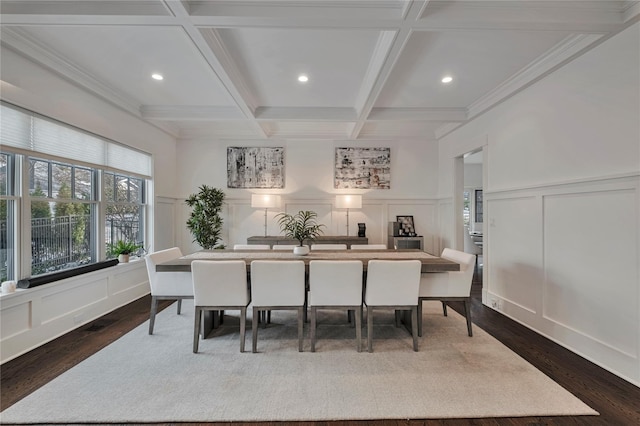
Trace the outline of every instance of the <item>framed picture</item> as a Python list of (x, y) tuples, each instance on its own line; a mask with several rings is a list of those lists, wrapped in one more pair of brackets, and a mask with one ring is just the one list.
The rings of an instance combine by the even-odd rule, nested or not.
[(399, 236), (416, 236), (415, 230), (413, 216), (396, 216), (397, 220), (399, 224), (398, 229), (399, 227)]
[(353, 188), (364, 189), (390, 189), (390, 169), (391, 165), (390, 148), (371, 148), (339, 147), (335, 150), (334, 175), (334, 188), (339, 189), (349, 189)]
[(285, 176), (284, 163), (284, 147), (227, 147), (227, 188), (284, 188), (284, 180)]

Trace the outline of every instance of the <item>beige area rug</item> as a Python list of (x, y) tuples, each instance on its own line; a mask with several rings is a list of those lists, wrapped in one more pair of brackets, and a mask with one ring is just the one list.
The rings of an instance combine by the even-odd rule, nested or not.
[[(272, 324), (258, 332), (258, 354), (251, 353), (251, 332), (248, 326), (246, 353), (239, 353), (238, 313), (229, 311), (224, 325), (200, 343), (200, 353), (192, 354), (193, 305), (183, 302), (183, 314), (178, 316), (173, 305), (157, 316), (154, 336), (147, 335), (148, 325), (144, 324), (1, 413), (2, 423), (142, 422), (241, 421), (462, 418), (575, 415), (598, 415), (593, 410), (478, 327), (474, 327), (474, 337), (467, 337), (465, 319), (450, 309), (448, 318), (443, 316), (440, 303), (434, 302), (424, 308), (424, 335), (420, 341), (420, 352), (412, 352), (412, 340), (406, 329), (393, 326), (393, 313), (375, 312), (374, 353), (356, 353), (354, 329), (345, 324), (346, 316), (343, 312), (319, 311), (317, 352), (311, 354), (307, 323), (305, 327), (305, 352), (298, 353), (295, 312), (274, 312)], [(362, 334), (366, 341), (366, 325)]]

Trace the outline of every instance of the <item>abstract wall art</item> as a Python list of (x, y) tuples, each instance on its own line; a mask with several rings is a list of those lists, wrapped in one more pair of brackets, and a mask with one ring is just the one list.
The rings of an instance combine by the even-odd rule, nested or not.
[(284, 147), (227, 147), (227, 188), (284, 188), (285, 184), (284, 151)]
[(353, 188), (368, 189), (390, 189), (390, 148), (335, 148), (335, 165), (334, 188), (339, 189), (349, 189)]

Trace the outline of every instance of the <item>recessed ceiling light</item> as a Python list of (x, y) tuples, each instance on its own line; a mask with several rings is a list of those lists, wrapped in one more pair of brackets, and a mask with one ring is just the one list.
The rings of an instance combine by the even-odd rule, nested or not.
[(307, 75), (303, 74), (302, 74), (298, 76), (298, 81), (303, 83), (308, 82), (309, 79)]
[(155, 73), (151, 75), (152, 78), (156, 80), (163, 80), (163, 76), (161, 74)]
[(442, 80), (441, 79), (442, 83), (448, 83), (452, 82), (453, 78), (450, 76), (445, 76)]

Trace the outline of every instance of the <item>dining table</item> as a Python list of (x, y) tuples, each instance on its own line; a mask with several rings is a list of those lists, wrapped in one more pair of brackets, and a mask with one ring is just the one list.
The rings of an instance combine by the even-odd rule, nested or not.
[[(225, 260), (244, 260), (247, 266), (247, 276), (250, 281), (250, 272), (251, 262), (255, 260), (302, 260), (308, 273), (309, 262), (315, 260), (359, 260), (363, 262), (364, 278), (366, 274), (368, 262), (372, 260), (420, 260), (422, 264), (421, 273), (433, 273), (455, 271), (459, 271), (461, 267), (458, 263), (436, 256), (421, 250), (415, 249), (345, 250), (321, 250), (311, 251), (306, 255), (296, 255), (292, 251), (252, 250), (212, 249), (214, 250), (202, 250), (171, 260), (156, 264), (156, 272), (191, 272), (191, 263), (195, 260), (220, 261)], [(204, 339), (211, 330), (222, 323), (224, 316), (216, 311), (205, 311), (201, 333)]]
[(250, 263), (255, 260), (302, 260), (307, 268), (310, 261), (315, 260), (361, 260), (365, 271), (370, 260), (420, 260), (422, 264), (422, 273), (460, 271), (460, 264), (417, 249), (391, 249), (369, 250), (323, 250), (311, 251), (306, 255), (296, 255), (291, 251), (253, 250), (212, 249), (214, 250), (203, 250), (155, 265), (157, 272), (191, 272), (191, 262), (195, 260), (244, 260), (250, 273)]

